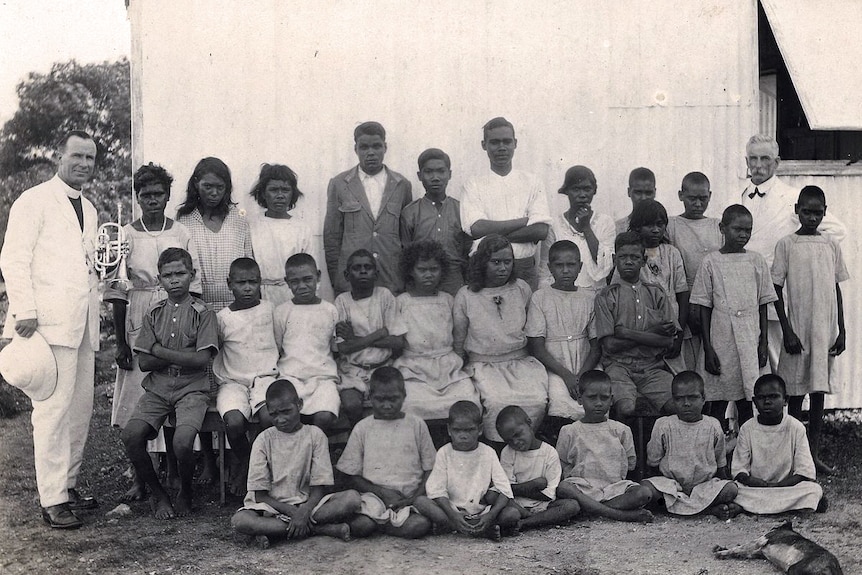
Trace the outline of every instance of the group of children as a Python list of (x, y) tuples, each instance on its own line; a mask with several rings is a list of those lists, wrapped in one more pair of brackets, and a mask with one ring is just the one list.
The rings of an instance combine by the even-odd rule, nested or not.
[[(447, 530), (499, 539), (501, 533), (564, 522), (581, 512), (629, 521), (651, 521), (647, 505), (660, 502), (672, 513), (690, 515), (707, 511), (724, 519), (744, 510), (760, 514), (823, 506), (804, 426), (782, 412), (787, 399), (798, 408), (806, 392), (822, 403), (823, 368), (830, 356), (843, 351), (843, 311), (837, 282), (847, 278), (838, 248), (815, 231), (827, 208), (820, 188), (805, 187), (798, 201), (801, 229), (778, 246), (772, 275), (761, 255), (744, 250), (752, 228), (751, 214), (739, 204), (726, 209), (718, 225), (720, 245), (713, 252), (715, 225), (700, 225), (709, 197), (709, 181), (695, 172), (684, 179), (680, 196), (686, 211), (671, 224), (662, 205), (650, 199), (635, 204), (628, 230), (616, 236), (613, 278), (599, 293), (576, 287), (583, 256), (575, 244), (564, 239), (550, 246), (547, 265), (554, 283), (535, 292), (515, 275), (511, 242), (498, 234), (484, 237), (469, 260), (467, 283), (454, 297), (441, 289), (451, 260), (437, 241), (416, 241), (403, 249), (401, 269), (406, 290), (397, 296), (377, 284), (375, 255), (361, 248), (350, 255), (343, 275), (351, 288), (330, 304), (316, 294), (321, 274), (313, 257), (299, 252), (286, 259), (284, 281), (293, 296), (276, 306), (261, 297), (261, 270), (254, 260), (243, 257), (232, 262), (227, 283), (235, 301), (216, 313), (189, 293), (196, 269), (187, 250), (169, 247), (158, 256), (158, 281), (168, 298), (148, 309), (132, 346), (144, 377), (144, 393), (124, 427), (123, 440), (139, 479), (150, 489), (156, 518), (188, 514), (192, 503), (193, 443), (208, 407), (208, 362), (219, 386), (216, 403), (236, 460), (231, 491), (246, 498), (232, 521), (236, 530), (265, 544), (271, 536), (302, 537), (317, 532), (347, 539), (379, 531), (410, 538)], [(154, 470), (145, 448), (169, 416), (180, 484), (178, 497), (172, 502)], [(647, 465), (658, 472), (639, 484), (626, 478), (637, 463), (631, 430), (621, 421), (644, 405), (661, 414), (647, 447)], [(779, 375), (758, 375), (766, 360), (765, 309), (778, 300), (788, 359)], [(728, 474), (723, 420), (728, 401), (736, 402), (742, 427)], [(335, 467), (343, 476), (336, 492), (327, 436), (340, 426), (352, 430)], [(805, 310), (814, 298), (833, 315), (829, 329), (822, 330)], [(550, 439), (558, 435), (555, 449), (536, 435)], [(814, 263), (821, 265), (816, 278), (809, 273)], [(750, 420), (752, 398), (759, 416)]]

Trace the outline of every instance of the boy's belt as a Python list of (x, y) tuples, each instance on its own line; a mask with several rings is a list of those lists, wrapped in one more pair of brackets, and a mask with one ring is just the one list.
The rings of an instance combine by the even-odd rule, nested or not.
[(203, 374), (206, 370), (203, 368), (198, 368), (175, 366), (169, 366), (155, 371), (161, 374), (173, 377), (185, 376)]
[(371, 370), (379, 368), (388, 364), (391, 358), (387, 358), (387, 359), (380, 362), (375, 363), (371, 363), (353, 364), (359, 367), (366, 370)]

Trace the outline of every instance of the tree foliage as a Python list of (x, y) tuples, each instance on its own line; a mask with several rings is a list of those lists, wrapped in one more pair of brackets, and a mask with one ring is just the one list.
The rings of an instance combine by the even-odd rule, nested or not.
[(17, 86), (19, 109), (0, 131), (0, 233), (5, 236), (9, 207), (23, 191), (52, 177), (55, 172), (55, 151), (57, 142), (66, 131), (77, 129), (87, 131), (96, 139), (99, 150), (96, 172), (93, 181), (85, 187), (84, 193), (98, 208), (100, 222), (116, 221), (116, 202), (123, 201), (125, 214), (130, 214), (131, 190), (131, 118), (129, 61), (124, 58), (118, 61), (82, 65), (73, 60), (54, 64), (47, 74), (33, 72)]

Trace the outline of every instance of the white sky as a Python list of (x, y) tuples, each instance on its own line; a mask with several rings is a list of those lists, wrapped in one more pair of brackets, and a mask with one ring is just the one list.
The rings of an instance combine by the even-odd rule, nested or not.
[(130, 53), (130, 33), (124, 0), (0, 0), (0, 125), (11, 118), (18, 106), (16, 86), (31, 71), (47, 73), (53, 63), (75, 58), (80, 64), (115, 60)]

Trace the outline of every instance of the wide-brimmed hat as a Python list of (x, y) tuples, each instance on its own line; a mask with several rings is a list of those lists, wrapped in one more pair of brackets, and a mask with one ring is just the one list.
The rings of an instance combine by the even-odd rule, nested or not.
[(57, 368), (56, 361), (49, 345), (41, 334), (37, 331), (30, 337), (26, 338), (15, 335), (12, 340), (0, 353), (0, 374), (7, 383), (24, 391), (32, 400), (41, 401), (50, 397), (54, 392), (57, 382)]

